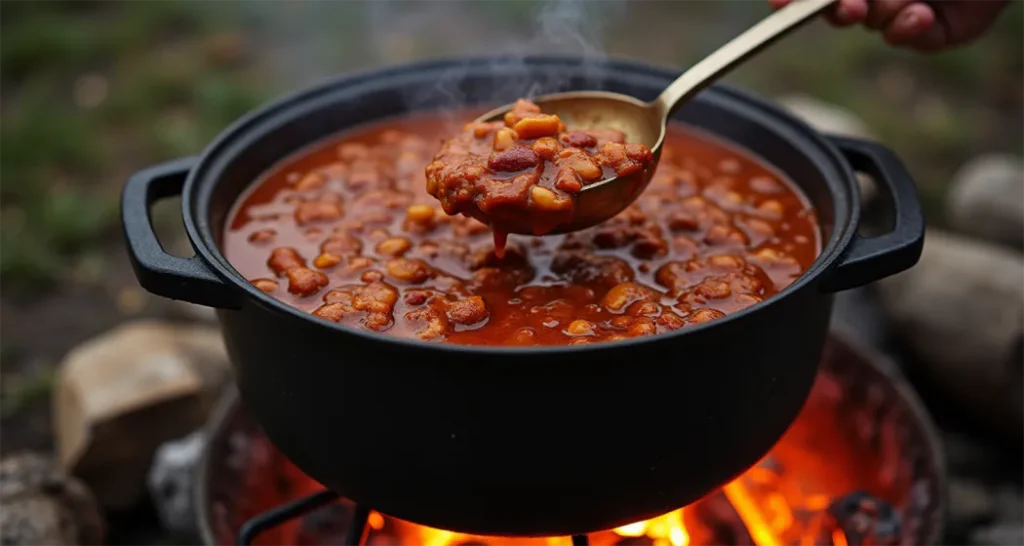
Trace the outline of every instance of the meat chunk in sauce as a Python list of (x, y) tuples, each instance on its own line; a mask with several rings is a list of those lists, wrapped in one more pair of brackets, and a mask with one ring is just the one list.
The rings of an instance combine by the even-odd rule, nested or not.
[(474, 206), (491, 215), (507, 211), (543, 219), (543, 209), (558, 214), (585, 185), (613, 173), (646, 167), (647, 155), (614, 130), (573, 130), (524, 100), (503, 121), (470, 127), (446, 145), (449, 153), (435, 158), (430, 144), (446, 137), (448, 115), (437, 114), (387, 122), (284, 162), (246, 193), (225, 231), (224, 251), (229, 260), (259, 291), (324, 320), (385, 335), (442, 343), (481, 345), (582, 345), (661, 334), (709, 323), (772, 297), (805, 271), (817, 255), (819, 240), (814, 213), (792, 185), (753, 159), (673, 126), (669, 128), (661, 164), (645, 193), (618, 216), (592, 228), (565, 235), (542, 237), (511, 236), (504, 254), (497, 253), (489, 226), (469, 216), (450, 213)]
[(610, 129), (569, 130), (557, 115), (543, 113), (537, 105), (525, 99), (519, 99), (501, 121), (467, 124), (459, 134), (446, 141), (425, 169), (427, 192), (440, 202), (443, 209), (449, 215), (461, 214), (475, 218), (493, 227), (497, 253), (502, 254), (506, 233), (527, 226), (537, 237), (572, 220), (575, 209), (574, 197), (587, 185), (610, 177), (636, 174), (650, 167), (653, 161), (652, 151), (641, 144), (626, 143), (624, 133)]

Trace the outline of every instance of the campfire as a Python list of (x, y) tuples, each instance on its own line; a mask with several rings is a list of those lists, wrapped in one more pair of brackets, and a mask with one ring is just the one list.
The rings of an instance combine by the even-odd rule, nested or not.
[[(367, 546), (554, 546), (588, 544), (595, 546), (802, 545), (878, 545), (926, 543), (939, 533), (941, 471), (931, 433), (920, 419), (920, 408), (897, 379), (869, 365), (844, 344), (833, 339), (811, 395), (800, 416), (779, 443), (759, 463), (715, 493), (695, 503), (660, 517), (581, 537), (510, 538), (475, 536), (422, 526), (358, 507), (344, 498), (284, 521), (266, 511), (321, 492), (325, 489), (281, 456), (234, 399), (226, 406), (200, 476), (207, 541), (220, 544), (234, 544), (244, 523), (262, 519), (269, 526), (252, 541), (259, 545), (289, 544), (306, 545), (345, 543), (345, 537), (360, 536)], [(353, 533), (365, 517), (365, 527)]]

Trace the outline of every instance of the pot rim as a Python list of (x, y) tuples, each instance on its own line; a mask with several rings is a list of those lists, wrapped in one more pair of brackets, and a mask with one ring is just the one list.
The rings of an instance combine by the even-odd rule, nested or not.
[[(861, 203), (853, 170), (835, 146), (809, 125), (765, 99), (727, 85), (714, 84), (695, 98), (718, 104), (771, 129), (792, 144), (806, 150), (813, 149), (819, 157), (807, 156), (825, 176), (838, 176), (847, 196), (836, 195), (835, 185), (826, 184), (835, 204), (832, 234), (808, 269), (781, 291), (758, 303), (710, 322), (656, 335), (590, 344), (534, 347), (465, 345), (441, 343), (387, 335), (329, 321), (275, 299), (253, 286), (229, 262), (215, 242), (209, 220), (209, 195), (219, 181), (210, 177), (231, 162), (239, 149), (245, 149), (254, 137), (277, 126), (283, 118), (292, 118), (297, 111), (342, 90), (396, 76), (457, 67), (464, 71), (487, 66), (497, 74), (504, 66), (580, 64), (582, 58), (569, 55), (513, 56), (512, 55), (446, 57), (348, 72), (283, 95), (247, 113), (225, 129), (203, 150), (195, 167), (189, 172), (182, 191), (182, 216), (187, 235), (198, 257), (211, 267), (222, 280), (245, 292), (247, 302), (279, 315), (287, 315), (342, 334), (359, 336), (369, 342), (384, 343), (414, 350), (481, 356), (535, 355), (541, 353), (580, 355), (609, 348), (624, 349), (646, 343), (656, 343), (685, 336), (696, 337), (714, 327), (723, 328), (756, 313), (763, 312), (783, 299), (816, 283), (834, 267), (853, 241), (860, 221)], [(674, 78), (679, 69), (618, 57), (610, 57), (604, 61), (594, 61), (605, 72), (631, 72), (641, 77)], [(772, 163), (746, 149), (743, 145), (696, 125), (696, 128), (767, 163)], [(332, 135), (341, 134), (359, 126), (340, 127)], [(838, 209), (841, 203), (847, 203), (845, 212)]]

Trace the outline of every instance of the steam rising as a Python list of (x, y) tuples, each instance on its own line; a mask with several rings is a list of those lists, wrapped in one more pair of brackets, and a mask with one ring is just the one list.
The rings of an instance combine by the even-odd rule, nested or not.
[[(524, 58), (533, 55), (565, 55), (579, 58), (585, 86), (595, 88), (601, 81), (600, 61), (605, 60), (609, 25), (625, 16), (627, 0), (511, 0), (506, 1), (454, 0), (370, 0), (332, 2), (315, 1), (286, 3), (274, 2), (242, 3), (251, 13), (263, 47), (262, 57), (271, 61), (277, 73), (283, 78), (283, 89), (297, 89), (349, 71), (441, 58), (500, 56), (506, 58), (501, 66), (491, 66), (490, 93), (475, 85), (470, 98), (465, 82), (469, 72), (468, 65), (453, 65), (431, 86), (408, 92), (403, 98), (410, 108), (456, 108), (473, 103), (498, 103), (520, 97), (565, 90), (569, 80), (566, 74), (531, 75)], [(479, 65), (472, 72), (478, 79), (481, 73)]]

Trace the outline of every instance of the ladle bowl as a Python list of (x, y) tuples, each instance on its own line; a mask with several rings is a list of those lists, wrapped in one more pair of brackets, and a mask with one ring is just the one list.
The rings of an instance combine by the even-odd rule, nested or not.
[[(669, 119), (689, 99), (745, 60), (815, 16), (837, 0), (796, 0), (762, 20), (687, 70), (675, 80), (653, 101), (645, 102), (627, 95), (601, 91), (579, 91), (544, 95), (530, 99), (544, 112), (557, 115), (572, 130), (595, 128), (617, 129), (624, 133), (628, 142), (639, 143), (651, 149), (654, 159), (647, 169), (625, 177), (611, 177), (587, 185), (574, 197), (575, 207), (572, 221), (557, 226), (546, 234), (562, 234), (588, 228), (612, 218), (631, 204), (645, 189), (656, 171)], [(534, 230), (529, 218), (501, 217), (501, 227), (504, 232), (534, 235)], [(481, 115), (476, 122), (500, 121), (513, 105), (507, 104)], [(478, 218), (487, 224), (488, 218)]]

